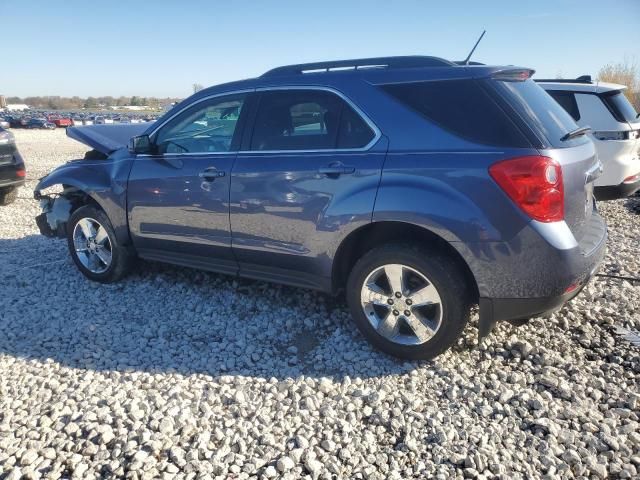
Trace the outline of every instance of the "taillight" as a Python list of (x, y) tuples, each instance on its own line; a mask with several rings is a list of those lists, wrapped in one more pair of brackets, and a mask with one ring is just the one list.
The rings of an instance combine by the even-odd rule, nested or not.
[(16, 176), (19, 177), (26, 177), (26, 171), (23, 169), (18, 169), (16, 172)]
[(548, 157), (540, 156), (524, 156), (498, 162), (489, 168), (490, 175), (509, 197), (515, 203), (532, 219), (542, 222), (556, 222), (564, 219), (564, 190), (561, 166), (554, 160)]
[(0, 132), (0, 145), (4, 145), (11, 144), (15, 143), (14, 137), (12, 133), (8, 131), (3, 130), (1, 131)]
[(632, 175), (624, 179), (622, 183), (627, 184), (636, 183), (634, 182), (640, 181), (640, 174), (634, 174), (636, 175)]

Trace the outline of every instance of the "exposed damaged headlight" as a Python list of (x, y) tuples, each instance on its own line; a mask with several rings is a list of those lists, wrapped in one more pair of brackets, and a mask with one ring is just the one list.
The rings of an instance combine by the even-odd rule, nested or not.
[(41, 234), (50, 237), (56, 237), (65, 238), (66, 223), (71, 213), (73, 205), (70, 199), (64, 196), (56, 195), (43, 195), (36, 191), (35, 196), (40, 202), (42, 213), (35, 218), (36, 222)]

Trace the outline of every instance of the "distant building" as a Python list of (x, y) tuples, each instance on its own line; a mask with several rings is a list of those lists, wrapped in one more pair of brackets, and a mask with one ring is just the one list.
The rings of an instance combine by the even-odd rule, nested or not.
[(4, 108), (8, 111), (17, 111), (28, 110), (31, 108), (27, 105), (25, 104), (7, 104)]
[(0, 108), (6, 108), (7, 102), (6, 104), (6, 99), (4, 95), (0, 95)]
[(141, 111), (150, 110), (152, 109), (148, 106), (134, 106), (128, 105), (130, 106), (111, 106), (110, 108), (114, 110), (120, 110), (137, 111)]

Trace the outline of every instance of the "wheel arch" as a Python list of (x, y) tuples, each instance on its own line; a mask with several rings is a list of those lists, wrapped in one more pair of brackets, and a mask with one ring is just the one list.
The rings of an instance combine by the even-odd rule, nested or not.
[[(92, 205), (104, 212), (111, 222), (119, 242), (130, 244), (130, 238), (126, 221), (126, 215), (122, 219), (123, 213), (109, 186), (89, 184), (69, 175), (54, 175), (55, 173), (42, 179), (35, 188), (34, 195), (36, 199), (41, 200), (43, 209), (43, 214), (54, 235), (60, 236), (65, 230), (67, 221), (76, 210), (85, 205)], [(43, 194), (42, 191), (59, 185), (62, 187), (62, 192), (55, 194)]]
[(414, 243), (446, 254), (453, 259), (464, 275), (473, 294), (473, 301), (477, 303), (479, 296), (478, 286), (475, 278), (468, 264), (458, 250), (447, 241), (429, 229), (411, 223), (394, 221), (379, 221), (362, 226), (347, 235), (337, 248), (333, 263), (331, 282), (333, 292), (339, 292), (344, 288), (351, 269), (362, 255), (373, 248), (387, 243)]

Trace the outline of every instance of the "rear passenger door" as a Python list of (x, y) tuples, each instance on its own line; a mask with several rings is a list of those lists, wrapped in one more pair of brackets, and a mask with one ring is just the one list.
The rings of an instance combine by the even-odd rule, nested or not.
[(233, 250), (243, 275), (322, 289), (328, 288), (331, 268), (331, 253), (346, 226), (353, 227), (370, 221), (387, 145), (377, 129), (355, 106), (336, 92), (325, 89), (304, 87), (261, 91), (252, 129), (245, 137), (231, 174), (230, 213)]

